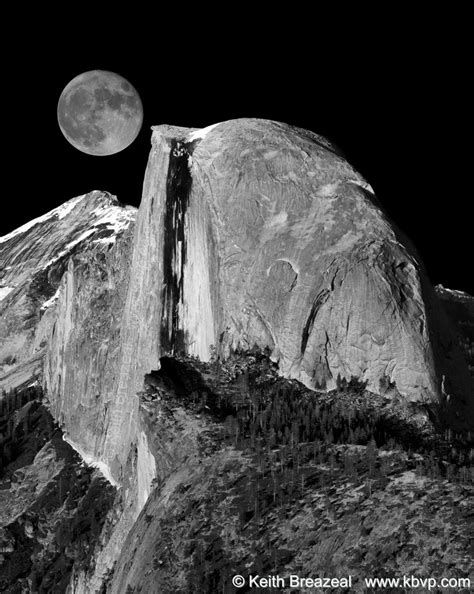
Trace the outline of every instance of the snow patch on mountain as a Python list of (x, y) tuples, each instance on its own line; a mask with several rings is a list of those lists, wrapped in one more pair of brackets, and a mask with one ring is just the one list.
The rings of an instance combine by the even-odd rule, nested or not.
[(72, 249), (74, 247), (82, 241), (94, 233), (95, 229), (91, 228), (82, 233), (78, 237), (68, 244), (67, 244), (65, 248), (58, 253), (57, 255), (46, 262), (43, 267), (43, 270), (49, 267), (69, 253)]
[(190, 142), (194, 141), (198, 139), (202, 139), (213, 129), (220, 124), (218, 123), (211, 125), (193, 132), (187, 137), (187, 141)]
[(126, 229), (135, 218), (135, 212), (133, 208), (118, 209), (115, 204), (109, 205), (105, 204), (99, 206), (91, 212), (91, 218), (94, 222), (92, 226), (86, 230), (68, 244), (55, 256), (46, 262), (42, 269), (47, 268), (59, 260), (72, 251), (75, 246), (97, 232), (98, 228), (105, 224), (105, 229), (113, 232), (115, 236), (109, 236), (105, 238), (99, 238), (92, 243), (112, 243), (116, 240), (116, 235)]
[[(107, 225), (107, 229), (116, 232), (124, 230), (135, 217), (135, 208), (127, 205), (117, 209), (118, 202), (109, 199), (102, 202), (98, 207), (91, 211), (90, 216), (94, 221), (93, 228), (103, 224)], [(34, 227), (51, 219), (61, 220), (68, 216), (84, 199), (87, 196), (91, 196), (104, 193), (98, 190), (94, 190), (88, 194), (84, 194), (73, 198), (56, 208), (43, 215), (32, 220), (23, 225), (4, 236), (0, 237), (0, 244), (9, 241), (15, 237), (24, 234)]]
[(6, 235), (1, 237), (0, 238), (0, 243), (6, 242), (17, 236), (25, 233), (33, 227), (54, 217), (60, 220), (69, 214), (86, 195), (81, 195), (70, 200), (45, 214), (30, 221)]
[(58, 300), (60, 291), (60, 287), (59, 286), (57, 290), (52, 297), (45, 302), (43, 304), (40, 309), (40, 311), (44, 311), (55, 304)]
[(117, 209), (116, 205), (101, 205), (93, 210), (91, 214), (95, 218), (94, 227), (101, 225), (107, 225), (107, 228), (117, 233), (125, 229), (135, 217), (135, 209), (126, 207), (122, 209)]
[(71, 199), (65, 203), (55, 209), (51, 212), (55, 213), (60, 220), (66, 217), (84, 198), (86, 194), (84, 194)]

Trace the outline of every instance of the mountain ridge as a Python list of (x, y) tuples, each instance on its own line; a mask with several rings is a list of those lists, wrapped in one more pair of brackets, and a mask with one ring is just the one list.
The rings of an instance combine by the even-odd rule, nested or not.
[(54, 209), (0, 238), (0, 384), (6, 389), (25, 384), (28, 380), (29, 369), (38, 369), (44, 353), (43, 349), (51, 329), (52, 313), (59, 297), (59, 289), (63, 275), (74, 255), (95, 249), (99, 252), (107, 251), (109, 244), (122, 235), (126, 228), (133, 222), (135, 209), (129, 206), (122, 206), (116, 198), (107, 192), (94, 191), (71, 199)]

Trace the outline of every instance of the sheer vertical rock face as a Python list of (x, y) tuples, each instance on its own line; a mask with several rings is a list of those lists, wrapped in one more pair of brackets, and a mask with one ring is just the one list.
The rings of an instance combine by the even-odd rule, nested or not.
[(142, 388), (144, 374), (159, 367), (159, 356), (183, 350), (208, 360), (213, 346), (224, 356), (236, 347), (268, 346), (283, 375), (299, 379), (310, 388), (332, 389), (339, 379), (356, 377), (375, 393), (391, 382), (408, 399), (448, 399), (464, 419), (469, 417), (472, 400), (468, 377), (442, 313), (413, 251), (381, 211), (370, 187), (330, 143), (315, 134), (271, 121), (244, 119), (221, 123), (200, 131), (167, 126), (155, 127), (132, 246), (132, 210), (119, 207), (110, 196), (97, 192), (76, 199), (5, 237), (0, 245), (6, 255), (2, 281), (2, 370), (5, 387), (29, 381), (41, 372), (42, 358), (46, 351), (45, 382), (55, 416), (63, 424), (69, 440), (103, 465), (118, 484), (132, 444), (137, 442), (140, 501), (148, 491), (154, 473), (147, 441), (139, 436), (136, 392)]
[(136, 395), (149, 371), (159, 369), (160, 356), (184, 351), (208, 361), (215, 348), (222, 357), (238, 347), (267, 346), (282, 375), (298, 379), (311, 389), (334, 389), (340, 379), (357, 378), (375, 393), (394, 385), (406, 399), (443, 401), (449, 423), (456, 428), (473, 427), (473, 386), (455, 338), (413, 249), (383, 214), (370, 187), (331, 144), (315, 134), (275, 122), (245, 119), (221, 123), (200, 131), (168, 126), (154, 127), (139, 216), (106, 193), (94, 192), (77, 198), (0, 239), (0, 387), (11, 388), (42, 378), (54, 417), (61, 424), (67, 441), (123, 491), (123, 510), (98, 556), (91, 574), (78, 576), (78, 591), (86, 591), (91, 583), (98, 589), (119, 555), (122, 543), (151, 492), (153, 480), (162, 480), (168, 468), (139, 408)]
[[(158, 365), (160, 350), (160, 328), (163, 305), (164, 273), (163, 246), (164, 233), (163, 228), (166, 200), (166, 189), (170, 150), (170, 144), (164, 139), (154, 139), (145, 177), (142, 201), (136, 223), (133, 254), (129, 270), (130, 275), (126, 300), (121, 324), (120, 351), (119, 361), (116, 369), (117, 379), (115, 394), (108, 416), (103, 438), (103, 454), (113, 472), (119, 479), (127, 457), (130, 444), (137, 437), (138, 401), (135, 395), (143, 385), (144, 375)], [(140, 451), (141, 456), (148, 457), (142, 440)], [(140, 477), (139, 482), (143, 489), (147, 489), (145, 480)], [(142, 469), (147, 466), (138, 461), (138, 468)]]
[[(87, 355), (89, 368), (82, 382), (63, 383), (73, 359), (88, 351), (82, 331), (71, 341), (69, 328), (85, 327), (80, 317), (70, 321), (69, 302), (79, 303), (78, 297), (65, 298), (60, 315), (62, 336), (57, 335), (58, 362), (65, 343), (72, 359), (51, 366), (64, 385), (58, 392), (67, 392), (72, 404), (80, 391), (86, 395), (74, 420), (69, 414), (70, 431), (81, 437), (81, 446), (107, 466), (114, 480), (120, 482), (131, 444), (137, 443), (138, 500), (144, 501), (154, 476), (153, 457), (141, 432), (136, 394), (141, 389), (146, 372), (158, 368), (160, 355), (184, 350), (207, 361), (213, 344), (223, 356), (236, 347), (268, 346), (283, 375), (296, 378), (311, 388), (332, 389), (340, 378), (356, 377), (376, 393), (391, 383), (408, 399), (448, 399), (461, 415), (451, 421), (458, 425), (470, 417), (469, 380), (435, 299), (414, 252), (384, 215), (367, 183), (327, 141), (311, 133), (273, 122), (257, 120), (238, 120), (223, 123), (198, 132), (166, 125), (154, 128), (142, 199), (135, 229), (132, 260), (121, 259), (120, 303), (111, 304), (100, 314), (105, 324), (94, 358)], [(80, 288), (85, 301), (75, 311), (97, 311), (90, 301), (96, 279)], [(90, 432), (83, 430), (79, 416), (87, 409), (97, 421)], [(80, 285), (69, 270), (63, 282), (65, 294)], [(106, 339), (110, 315), (118, 331)]]
[[(129, 445), (137, 438), (138, 424), (138, 401), (134, 396), (142, 387), (145, 374), (159, 367), (160, 354), (187, 350), (204, 358), (209, 358), (211, 345), (215, 344), (214, 316), (217, 300), (211, 301), (212, 286), (217, 286), (215, 258), (207, 206), (203, 207), (193, 200), (192, 157), (193, 144), (186, 141), (189, 130), (165, 125), (153, 134), (151, 151), (145, 177), (142, 200), (136, 224), (128, 292), (122, 319), (117, 387), (107, 420), (101, 455), (106, 460), (115, 476), (119, 479), (128, 454)], [(137, 466), (141, 500), (149, 490), (154, 475), (150, 465), (152, 456), (142, 436), (139, 441)]]
[(122, 315), (127, 292), (132, 240), (132, 227), (115, 241), (113, 248), (106, 252), (86, 251), (70, 259), (61, 283), (54, 324), (49, 339), (44, 368), (44, 382), (52, 412), (63, 428), (66, 437), (77, 449), (102, 467), (107, 478), (114, 482), (109, 466), (109, 459), (103, 456), (105, 433), (114, 404), (120, 358), (120, 342)]
[[(166, 192), (158, 202), (166, 205), (163, 247), (163, 311), (161, 321), (161, 351), (181, 349), (208, 359), (212, 344), (224, 355), (236, 346), (268, 345), (283, 374), (298, 379), (311, 388), (334, 389), (338, 379), (356, 377), (377, 393), (388, 383), (395, 383), (399, 393), (410, 400), (451, 398), (460, 409), (471, 410), (469, 378), (440, 309), (413, 249), (385, 216), (368, 184), (328, 142), (314, 134), (274, 122), (258, 120), (234, 120), (196, 132), (162, 126), (153, 129), (154, 151), (172, 155), (168, 168)], [(163, 186), (147, 184), (140, 216), (149, 222), (151, 207)], [(160, 166), (158, 155), (149, 163), (148, 180)], [(151, 352), (160, 350), (156, 339)]]

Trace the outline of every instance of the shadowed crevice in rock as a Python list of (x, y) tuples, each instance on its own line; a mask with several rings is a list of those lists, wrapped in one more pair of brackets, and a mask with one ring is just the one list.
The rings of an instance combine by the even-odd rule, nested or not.
[(308, 340), (313, 328), (316, 316), (322, 305), (326, 302), (329, 297), (330, 291), (327, 289), (323, 289), (316, 297), (312, 304), (311, 309), (304, 327), (302, 335), (301, 346), (301, 354), (303, 355), (306, 349), (307, 344)]
[(164, 219), (163, 274), (164, 285), (162, 294), (163, 310), (160, 335), (163, 351), (173, 353), (184, 348), (185, 342), (179, 316), (179, 304), (183, 302), (183, 272), (186, 259), (186, 246), (184, 229), (186, 212), (188, 207), (192, 181), (188, 163), (191, 147), (187, 144), (172, 138), (166, 188), (166, 201)]

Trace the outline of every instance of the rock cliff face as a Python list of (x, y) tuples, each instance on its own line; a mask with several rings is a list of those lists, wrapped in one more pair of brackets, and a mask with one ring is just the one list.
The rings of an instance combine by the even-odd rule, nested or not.
[[(450, 373), (447, 362), (452, 353), (436, 351), (434, 344), (442, 344), (441, 351), (448, 351), (450, 337), (437, 319), (435, 299), (412, 249), (383, 214), (368, 183), (327, 142), (313, 134), (273, 122), (239, 120), (220, 124), (198, 134), (156, 127), (153, 139), (158, 150), (165, 138), (171, 147), (179, 139), (173, 160), (187, 159), (187, 172), (181, 173), (180, 200), (183, 220), (164, 227), (174, 229), (172, 253), (165, 261), (175, 263), (163, 280), (167, 288), (176, 284), (176, 290), (167, 291), (162, 326), (167, 336), (176, 338), (173, 344), (206, 359), (211, 342), (224, 354), (237, 346), (268, 345), (283, 374), (300, 380), (311, 388), (334, 389), (338, 378), (358, 377), (371, 390), (380, 392), (380, 381), (394, 382), (402, 395), (408, 399), (441, 398), (441, 376), (459, 379), (463, 372)], [(467, 393), (466, 376), (453, 391)], [(151, 199), (145, 191), (144, 205)], [(169, 348), (162, 335), (162, 348)]]
[(55, 313), (59, 302), (61, 281), (73, 258), (86, 258), (93, 253), (97, 259), (104, 258), (117, 238), (121, 236), (134, 220), (135, 208), (121, 205), (116, 198), (106, 193), (96, 191), (73, 199), (43, 216), (32, 221), (0, 239), (0, 385), (4, 390), (28, 384), (41, 375), (43, 360), (55, 318)]
[(376, 393), (393, 384), (403, 397), (413, 400), (448, 400), (459, 416), (451, 415), (451, 422), (461, 427), (472, 420), (472, 385), (450, 330), (413, 250), (385, 217), (368, 185), (327, 141), (309, 132), (273, 122), (236, 119), (196, 132), (168, 126), (155, 127), (136, 230), (129, 288), (122, 321), (120, 362), (115, 404), (108, 417), (104, 449), (118, 479), (128, 452), (120, 446), (136, 434), (137, 403), (129, 397), (139, 389), (145, 373), (158, 366), (159, 355), (184, 350), (205, 360), (209, 358), (212, 344), (223, 357), (237, 347), (268, 346), (283, 375), (298, 379), (310, 388), (327, 389), (335, 387), (339, 379), (356, 377)]
[[(315, 135), (275, 123), (244, 120), (220, 124), (194, 140), (190, 137), (192, 183), (186, 215), (185, 260), (182, 266), (183, 286), (181, 324), (188, 348), (204, 358), (209, 337), (202, 337), (202, 326), (214, 334), (214, 342), (224, 352), (235, 344), (269, 346), (283, 374), (299, 379), (309, 387), (328, 389), (336, 386), (338, 377), (349, 379), (354, 375), (378, 393), (381, 381), (394, 382), (402, 396), (413, 399), (441, 397), (441, 376), (461, 381), (449, 391), (468, 394), (468, 381), (461, 365), (454, 372), (449, 366), (451, 337), (414, 251), (383, 214), (369, 186), (339, 154)], [(206, 276), (202, 269), (211, 271), (209, 283)]]
[[(268, 347), (282, 374), (317, 389), (334, 389), (338, 381), (355, 377), (375, 393), (394, 385), (402, 396), (411, 400), (448, 398), (460, 415), (458, 423), (468, 420), (472, 405), (470, 380), (433, 293), (412, 249), (385, 217), (367, 183), (326, 140), (310, 132), (263, 120), (234, 120), (199, 131), (163, 126), (155, 128), (131, 253), (132, 209), (122, 209), (109, 196), (96, 192), (76, 199), (3, 238), (2, 365), (4, 387), (28, 381), (40, 372), (44, 351), (46, 355), (44, 383), (56, 418), (66, 420), (67, 438), (85, 453), (103, 462), (112, 481), (120, 482), (121, 472), (137, 434), (137, 404), (133, 396), (141, 387), (145, 373), (157, 367), (160, 355), (184, 350), (207, 361), (213, 346), (222, 357), (237, 347)], [(140, 440), (140, 455), (149, 456)]]
[[(405, 401), (441, 404), (445, 421), (456, 430), (474, 428), (473, 384), (448, 321), (412, 247), (385, 216), (368, 184), (328, 141), (310, 132), (271, 121), (245, 119), (221, 123), (199, 131), (167, 126), (154, 127), (139, 214), (104, 193), (95, 192), (76, 199), (0, 239), (1, 271), (0, 387), (23, 387), (38, 379), (44, 387), (52, 415), (62, 428), (65, 440), (116, 487), (122, 515), (110, 525), (90, 568), (75, 569), (71, 588), (76, 592), (98, 591), (113, 569), (123, 544), (145, 504), (170, 473), (190, 465), (194, 444), (201, 439), (199, 420), (183, 415), (184, 437), (156, 440), (137, 397), (150, 370), (159, 370), (164, 357), (185, 352), (207, 362), (216, 355), (227, 360), (237, 349), (266, 348), (280, 375), (300, 382), (312, 390), (329, 391), (355, 379), (374, 394), (392, 394)], [(120, 591), (129, 559), (124, 558), (113, 591)]]
[[(44, 382), (53, 414), (64, 428), (66, 439), (84, 456), (96, 461), (112, 484), (118, 485), (110, 470), (110, 461), (114, 459), (115, 452), (109, 452), (104, 445), (110, 416), (119, 403), (114, 400), (120, 367), (121, 329), (123, 309), (128, 287), (132, 241), (132, 224), (128, 229), (105, 250), (87, 250), (78, 258), (71, 259), (63, 276), (44, 366)], [(124, 439), (123, 443), (127, 453), (131, 442)]]

